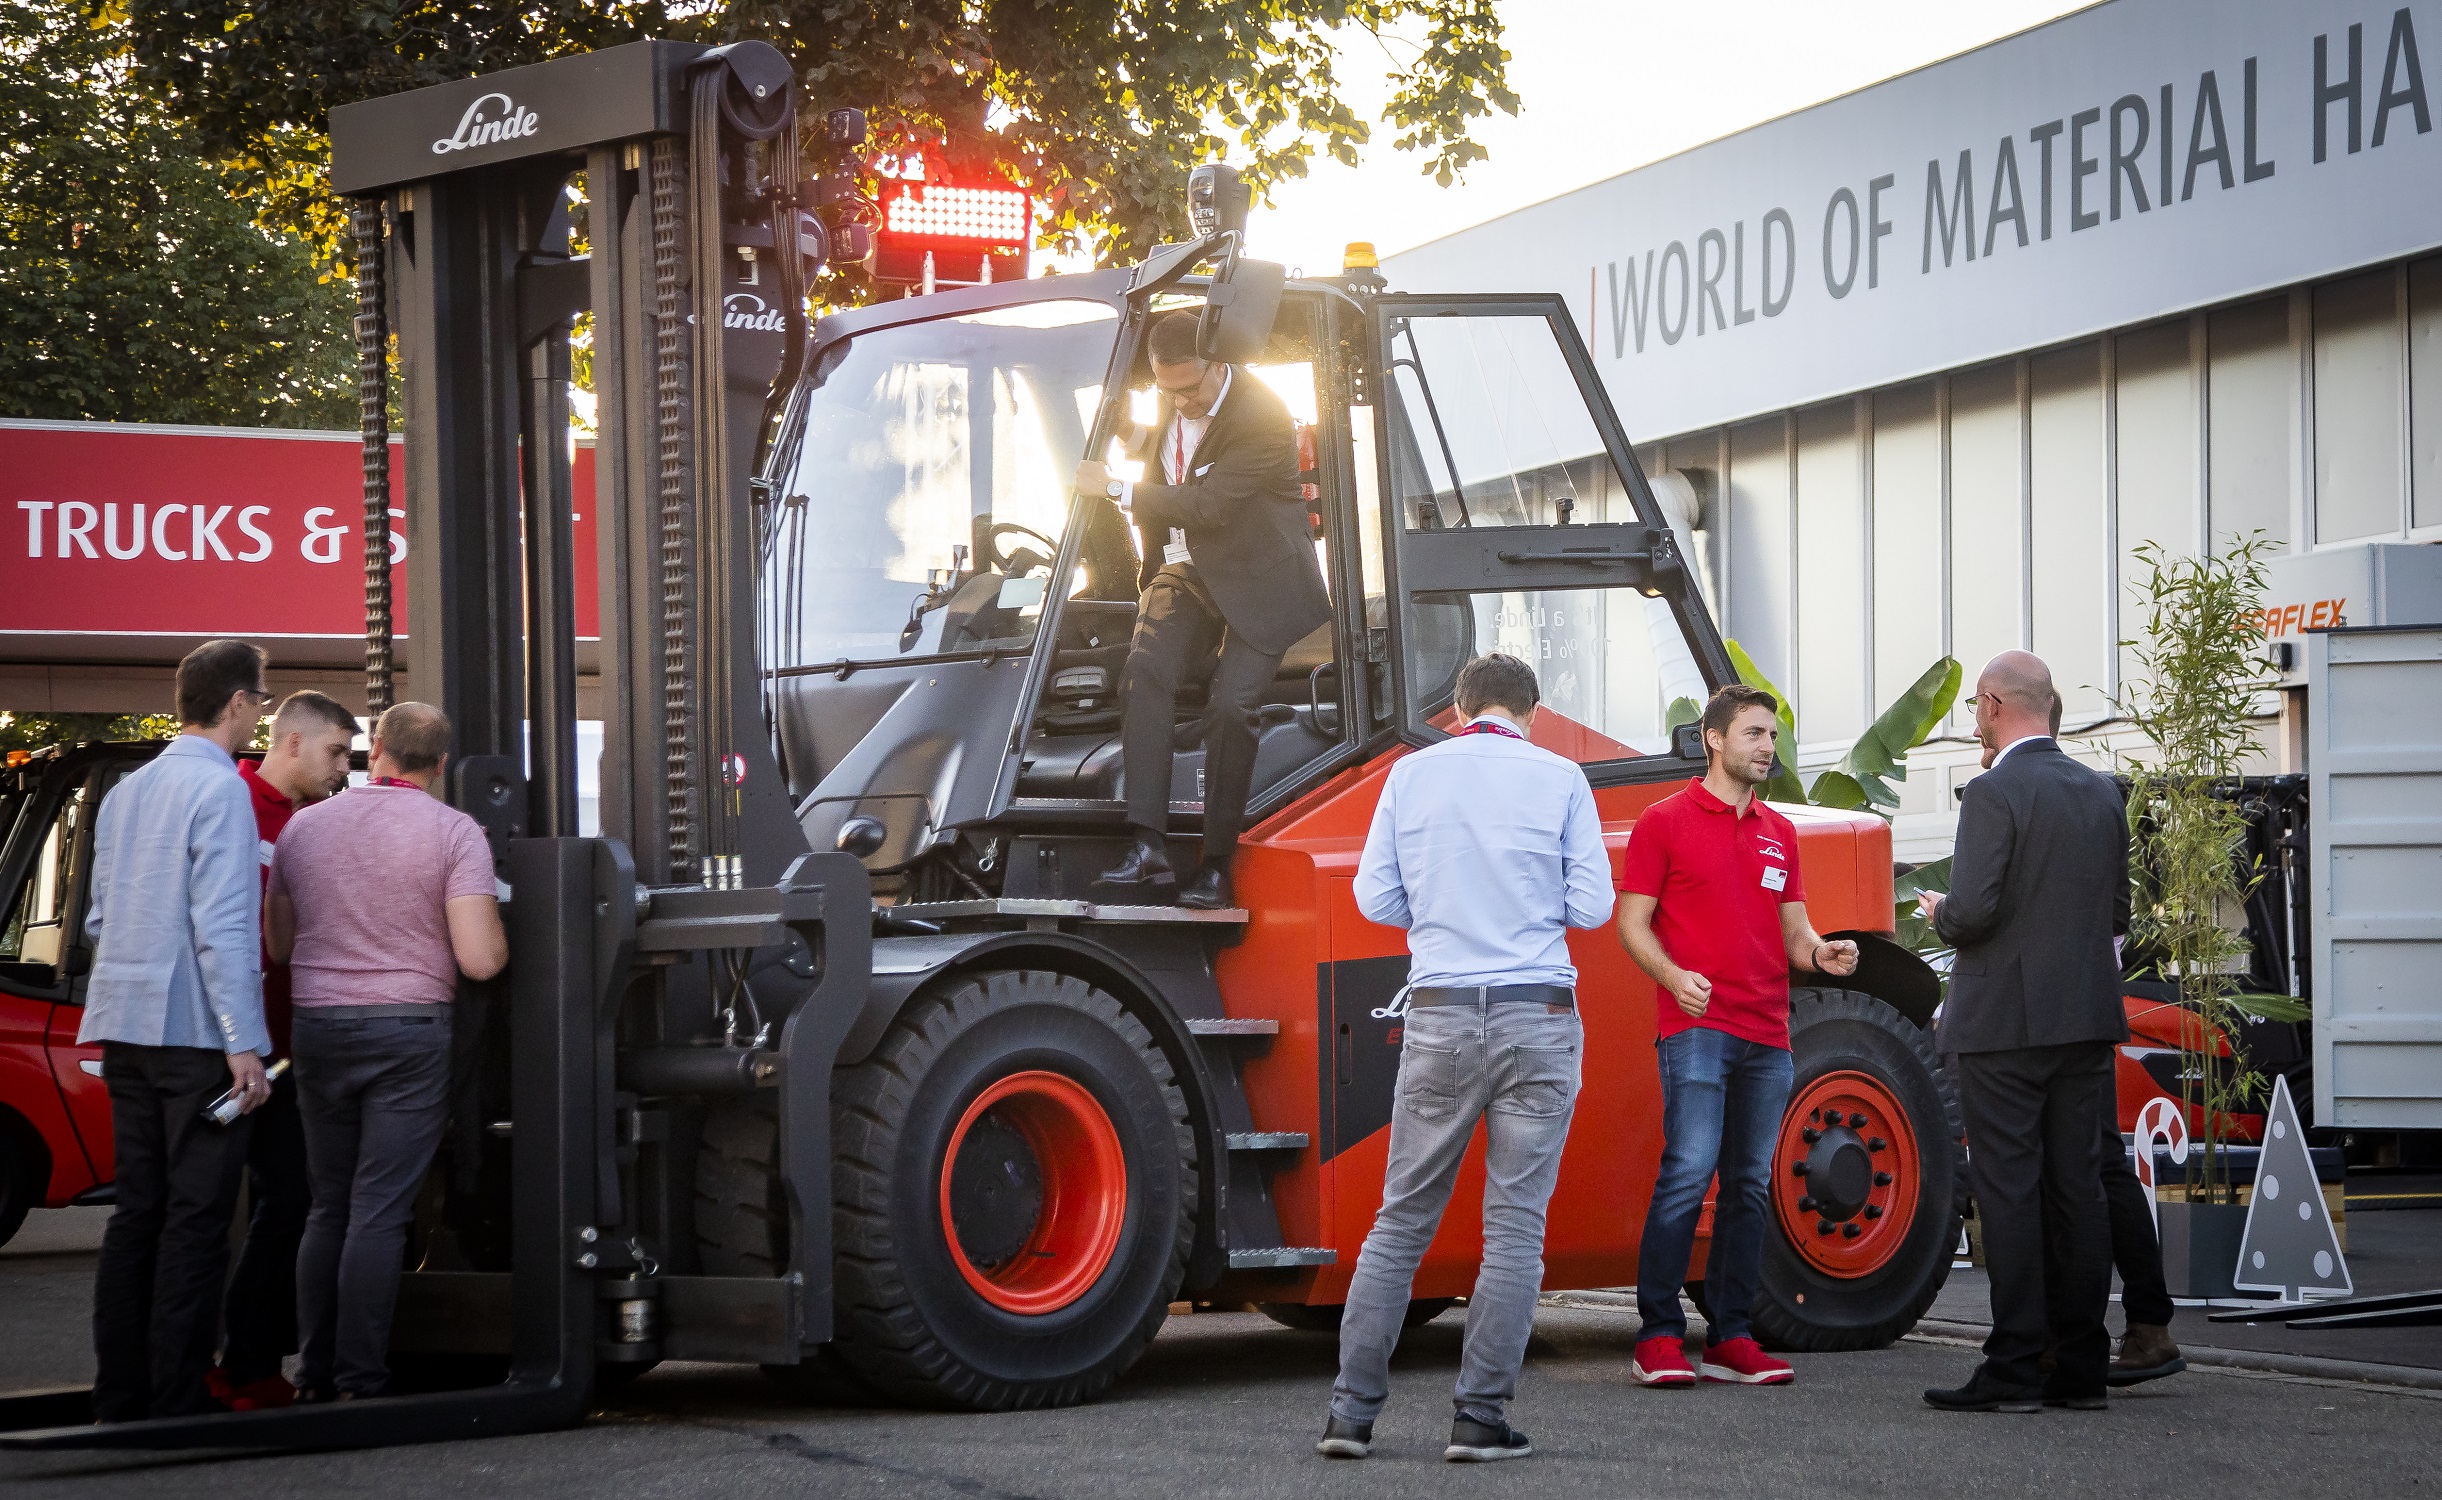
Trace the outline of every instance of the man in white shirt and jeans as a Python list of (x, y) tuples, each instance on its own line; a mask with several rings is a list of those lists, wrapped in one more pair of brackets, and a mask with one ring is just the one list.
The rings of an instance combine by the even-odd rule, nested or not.
[(1368, 920), (1407, 929), (1412, 963), (1382, 1205), (1357, 1261), (1340, 1330), (1341, 1367), (1319, 1452), (1332, 1457), (1366, 1457), (1417, 1268), (1436, 1231), (1479, 1118), (1486, 1124), (1483, 1260), (1469, 1305), (1448, 1461), (1484, 1461), (1528, 1456), (1529, 1441), (1506, 1423), (1542, 1280), (1544, 1224), (1580, 1082), (1583, 1039), (1565, 930), (1601, 927), (1613, 912), (1612, 882), (1590, 786), (1578, 765), (1526, 740), (1540, 693), (1532, 670), (1517, 658), (1495, 653), (1469, 661), (1457, 679), (1458, 735), (1401, 759), (1386, 782), (1355, 879), (1355, 899)]

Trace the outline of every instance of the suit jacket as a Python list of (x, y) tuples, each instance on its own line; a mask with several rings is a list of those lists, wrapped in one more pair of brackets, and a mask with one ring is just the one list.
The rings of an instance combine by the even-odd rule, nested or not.
[(1952, 889), (1937, 911), (1936, 931), (1957, 950), (1938, 1040), (1943, 1053), (1986, 1052), (2094, 1041), (2121, 1042), (2129, 1036), (2111, 938), (2127, 929), (2130, 911), (2127, 812), (2113, 780), (2074, 761), (2047, 738), (2022, 744), (1965, 790), (1953, 862)]
[(1143, 462), (1149, 479), (1133, 486), (1133, 507), (1145, 548), (1140, 590), (1162, 569), (1169, 527), (1183, 527), (1195, 573), (1233, 634), (1267, 654), (1278, 655), (1330, 619), (1330, 608), (1313, 547), (1300, 488), (1292, 417), (1277, 394), (1242, 367), (1233, 367), (1223, 402), (1189, 460), (1189, 471), (1181, 484), (1149, 482), (1164, 475), (1158, 449), (1172, 426), (1170, 410), (1142, 436), (1132, 456)]

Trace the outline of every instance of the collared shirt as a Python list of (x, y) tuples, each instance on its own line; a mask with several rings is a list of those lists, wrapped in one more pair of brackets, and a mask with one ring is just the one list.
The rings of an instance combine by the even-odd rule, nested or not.
[(1996, 752), (1991, 768), (1997, 768), (2003, 759), (2019, 748), (2040, 742), (2048, 744), (2053, 742), (2054, 738), (2051, 734), (2031, 734), (2012, 741)]
[[(1172, 422), (1161, 438), (1160, 459), (1167, 482), (1173, 486), (1184, 484), (1189, 476), (1192, 459), (1204, 436), (1226, 402), (1234, 376), (1234, 368), (1225, 365), (1223, 386), (1203, 418), (1192, 418), (1174, 410)], [(1190, 562), (1184, 528), (1171, 527), (1165, 554), (1165, 562)], [(1134, 484), (1123, 480), (1120, 504), (1124, 507), (1132, 505)]]
[[(251, 760), (239, 761), (239, 771), (251, 795), (256, 825), (258, 864), (262, 889), (268, 894), (276, 841), (297, 808), (291, 800), (261, 776), (257, 763)], [(289, 1053), (292, 1014), (289, 967), (271, 959), (266, 948), (261, 956), (265, 1021), (275, 1051), (265, 1058)]]
[(84, 932), (96, 948), (78, 1042), (119, 1042), (264, 1054), (270, 1049), (261, 996), (261, 887), (253, 802), (231, 756), (207, 738), (185, 733), (107, 793), (96, 823), (93, 876)]
[(1566, 928), (1594, 928), (1608, 919), (1613, 906), (1599, 820), (1585, 775), (1579, 765), (1511, 734), (1465, 734), (1404, 756), (1393, 766), (1381, 794), (1355, 879), (1356, 904), (1370, 921), (1407, 929), (1413, 985), (1459, 987), (1512, 984), (1574, 985), (1578, 974), (1567, 953)]
[(1674, 963), (1711, 981), (1711, 998), (1703, 1017), (1689, 1017), (1668, 991), (1656, 986), (1657, 1039), (1701, 1026), (1762, 1045), (1788, 1049), (1788, 959), (1779, 916), (1782, 905), (1804, 902), (1794, 825), (1760, 798), (1751, 798), (1744, 814), (1718, 798), (1698, 779), (1646, 811), (1633, 826), (1617, 888), (1657, 899), (1652, 931)]

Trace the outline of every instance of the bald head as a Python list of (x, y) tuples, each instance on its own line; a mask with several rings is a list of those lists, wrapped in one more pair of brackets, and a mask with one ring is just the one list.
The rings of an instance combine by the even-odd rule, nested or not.
[(2012, 650), (1997, 655), (1984, 668), (1977, 681), (1976, 715), (1979, 737), (1989, 749), (1996, 750), (2020, 738), (2054, 732), (2053, 710), (2059, 701), (2048, 665), (2032, 653)]

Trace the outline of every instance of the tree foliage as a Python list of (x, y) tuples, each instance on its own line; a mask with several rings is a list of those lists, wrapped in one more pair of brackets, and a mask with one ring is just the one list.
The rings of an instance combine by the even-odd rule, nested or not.
[(216, 164), (208, 148), (130, 80), (124, 24), (106, 16), (90, 20), (65, 1), (0, 0), (0, 115), (10, 122), (0, 161), (0, 412), (10, 416), (283, 426), (348, 426), (354, 404), (347, 287), (319, 278), (307, 244), (260, 228), (255, 207), (239, 197), (245, 175)]
[(1317, 152), (1353, 164), (1371, 129), (1345, 102), (1331, 32), (1379, 40), (1392, 93), (1384, 114), (1395, 140), (1444, 185), (1485, 155), (1469, 126), (1492, 109), (1515, 113), (1493, 0), (743, 0), (707, 5), (555, 0), (127, 0), (140, 72), (217, 151), (244, 162), (275, 221), (319, 234), (334, 260), (340, 226), (321, 194), (322, 135), (332, 106), (644, 37), (710, 42), (759, 37), (781, 47), (799, 70), (808, 120), (835, 106), (867, 110), (876, 154), (920, 154), (938, 168), (999, 174), (1024, 185), (1046, 204), (1045, 240), (1122, 262), (1184, 232), (1184, 180), (1192, 165), (1228, 154), (1258, 190), (1304, 174)]

